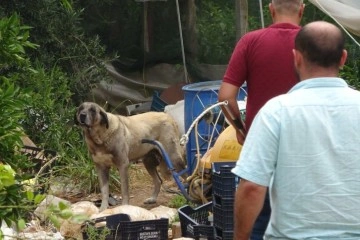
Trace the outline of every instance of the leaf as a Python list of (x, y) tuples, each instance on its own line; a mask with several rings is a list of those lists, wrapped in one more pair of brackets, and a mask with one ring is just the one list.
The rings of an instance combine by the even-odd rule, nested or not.
[(59, 204), (59, 209), (62, 210), (68, 209), (68, 205), (63, 202), (59, 202), (58, 206)]
[(27, 198), (30, 202), (31, 201), (34, 199), (34, 193), (32, 191), (28, 191), (26, 192)]
[(72, 213), (71, 209), (65, 209), (60, 212), (60, 217), (64, 219), (68, 219), (73, 216), (73, 211)]
[(25, 221), (23, 220), (25, 219), (19, 219), (17, 225), (17, 226), (19, 230), (20, 231), (24, 229), (25, 229), (26, 225)]
[(37, 194), (34, 199), (34, 204), (36, 204), (36, 205), (40, 203), (45, 199), (45, 195), (39, 194)]
[(51, 222), (52, 222), (57, 229), (59, 229), (61, 224), (60, 223), (59, 219), (55, 216), (54, 215), (50, 215), (49, 217)]

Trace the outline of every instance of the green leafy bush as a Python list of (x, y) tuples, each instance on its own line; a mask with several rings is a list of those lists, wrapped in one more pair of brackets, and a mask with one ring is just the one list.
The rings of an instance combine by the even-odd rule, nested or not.
[(203, 1), (197, 2), (198, 12), (197, 24), (199, 43), (199, 52), (198, 61), (202, 63), (217, 64), (227, 64), (236, 41), (235, 30), (235, 18), (234, 3), (231, 1)]
[[(92, 191), (97, 184), (97, 177), (93, 170), (93, 164), (87, 152), (80, 129), (74, 127), (73, 121), (75, 110), (79, 103), (91, 97), (91, 90), (99, 81), (109, 79), (103, 64), (107, 61), (104, 54), (105, 48), (100, 45), (99, 39), (95, 36), (86, 36), (82, 30), (81, 15), (84, 12), (76, 7), (76, 1), (72, 2), (65, 0), (60, 1), (52, 0), (46, 0), (22, 1), (11, 0), (0, 2), (0, 15), (5, 17), (14, 12), (18, 12), (17, 21), (26, 23), (34, 28), (24, 28), (24, 30), (31, 30), (31, 39), (38, 47), (30, 48), (24, 45), (23, 49), (27, 48), (26, 55), (28, 66), (23, 70), (8, 67), (7, 74), (10, 81), (20, 88), (22, 93), (26, 93), (29, 97), (22, 111), (23, 115), (20, 122), (26, 133), (35, 143), (39, 147), (54, 150), (59, 154), (52, 173), (74, 177), (73, 181), (83, 186), (85, 191)], [(29, 31), (25, 37), (30, 38)]]

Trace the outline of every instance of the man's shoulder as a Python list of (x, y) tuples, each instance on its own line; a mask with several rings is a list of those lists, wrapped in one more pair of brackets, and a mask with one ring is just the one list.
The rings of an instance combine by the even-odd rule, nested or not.
[(301, 28), (300, 26), (284, 23), (281, 23), (277, 24), (273, 24), (267, 27), (260, 29), (253, 30), (247, 33), (243, 36), (243, 38), (248, 39), (254, 39), (259, 38), (263, 36), (270, 37), (277, 37), (279, 36), (278, 33), (283, 31), (287, 31), (291, 34), (295, 36), (297, 33)]

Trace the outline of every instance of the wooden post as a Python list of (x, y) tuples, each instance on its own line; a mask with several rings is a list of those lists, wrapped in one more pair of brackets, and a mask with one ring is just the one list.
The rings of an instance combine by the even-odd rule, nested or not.
[(238, 40), (247, 32), (248, 20), (248, 4), (247, 0), (237, 0), (235, 1), (236, 17), (236, 39)]

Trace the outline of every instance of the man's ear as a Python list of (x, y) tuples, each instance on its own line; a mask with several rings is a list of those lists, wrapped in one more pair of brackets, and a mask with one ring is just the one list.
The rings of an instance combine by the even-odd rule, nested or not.
[(300, 61), (299, 56), (299, 52), (296, 50), (294, 49), (292, 50), (293, 54), (294, 65), (297, 70), (299, 62)]
[(345, 50), (344, 49), (340, 60), (339, 67), (341, 70), (345, 64), (347, 57), (347, 51)]
[(275, 11), (274, 7), (270, 1), (269, 6), (269, 11), (274, 22), (275, 12)]
[(298, 15), (300, 19), (303, 17), (304, 10), (305, 8), (305, 4), (302, 4), (299, 11)]

